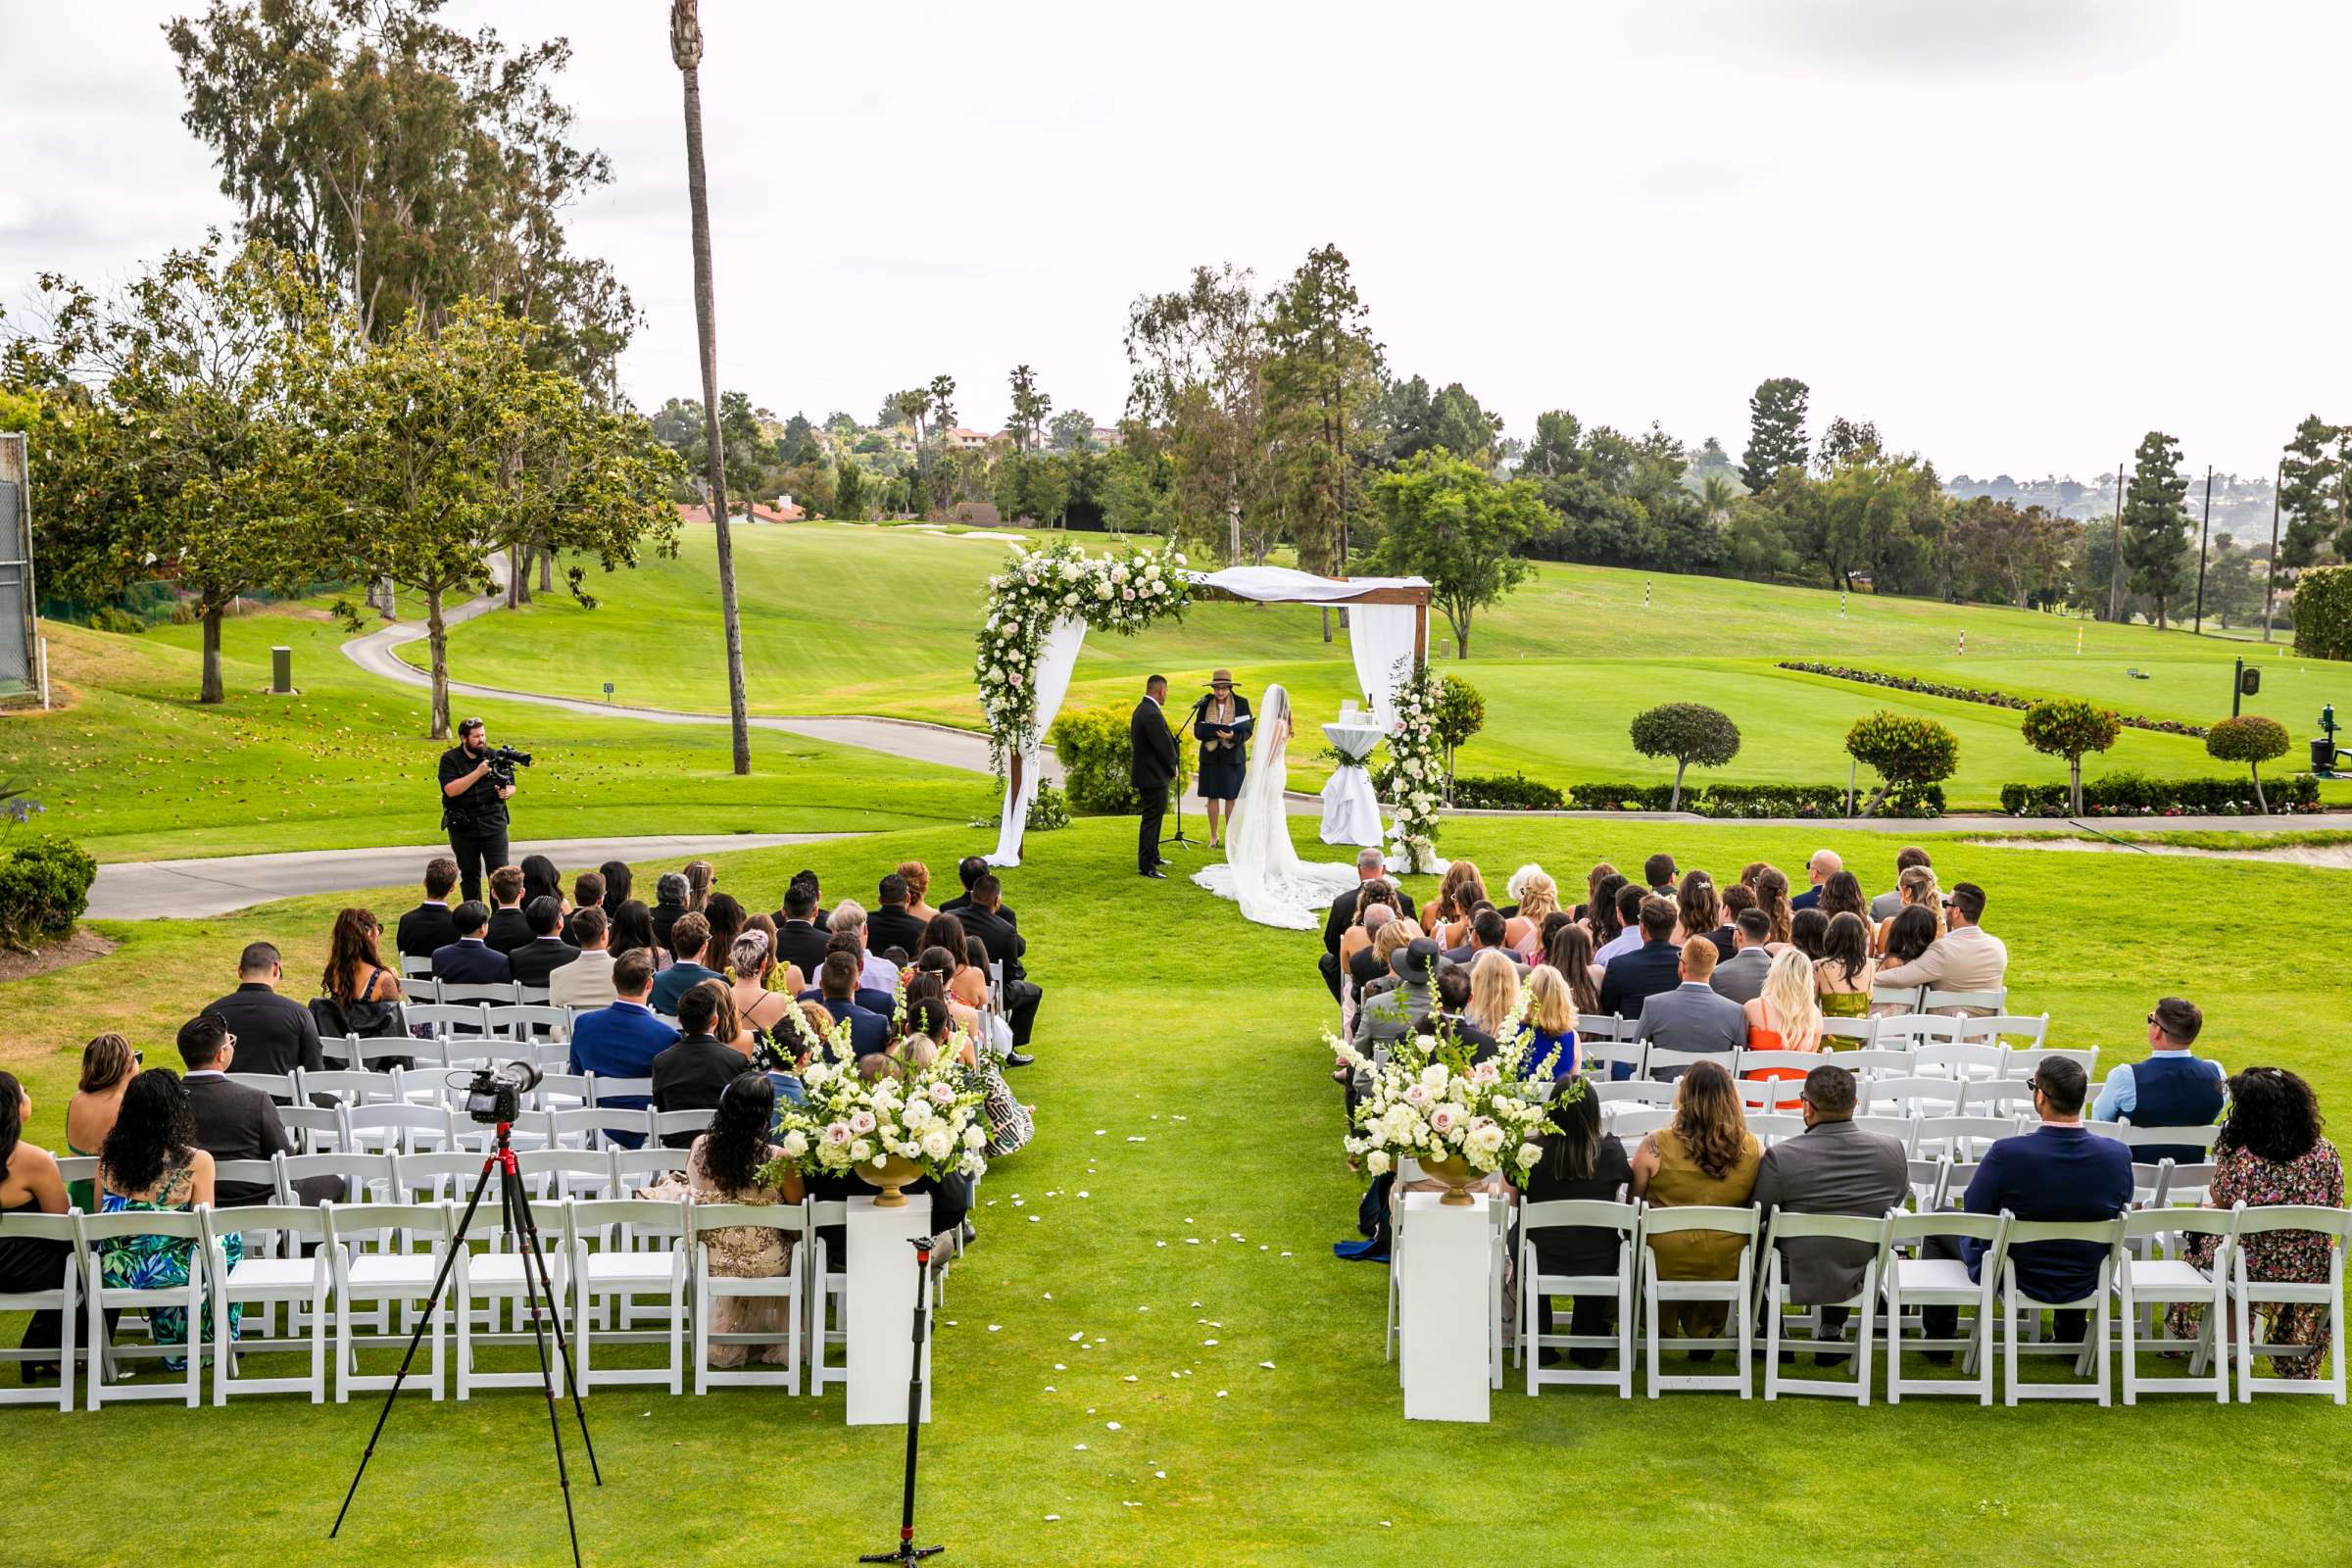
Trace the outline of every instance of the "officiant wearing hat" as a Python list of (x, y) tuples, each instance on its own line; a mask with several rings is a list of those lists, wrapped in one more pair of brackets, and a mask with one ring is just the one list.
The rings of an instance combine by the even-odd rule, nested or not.
[(1252, 721), (1249, 701), (1235, 692), (1231, 670), (1219, 667), (1212, 674), (1210, 688), (1194, 709), (1194, 732), (1200, 748), (1197, 787), (1205, 805), (1210, 848), (1222, 847), (1224, 826), (1245, 783)]

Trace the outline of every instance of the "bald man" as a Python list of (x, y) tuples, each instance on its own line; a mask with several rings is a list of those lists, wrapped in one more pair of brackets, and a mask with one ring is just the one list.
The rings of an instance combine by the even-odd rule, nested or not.
[(1822, 849), (1815, 852), (1808, 862), (1808, 869), (1811, 885), (1808, 890), (1790, 900), (1790, 909), (1814, 907), (1818, 905), (1823, 884), (1843, 868), (1841, 858), (1835, 851)]

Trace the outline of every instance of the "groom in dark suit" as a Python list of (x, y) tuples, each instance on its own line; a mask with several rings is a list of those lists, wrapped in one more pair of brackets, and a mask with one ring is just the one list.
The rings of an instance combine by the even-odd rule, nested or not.
[(1179, 763), (1176, 742), (1162, 710), (1168, 685), (1163, 675), (1150, 676), (1146, 695), (1131, 716), (1131, 782), (1141, 798), (1138, 857), (1139, 874), (1153, 879), (1165, 879), (1158, 867), (1166, 862), (1157, 855), (1162, 822), (1167, 808), (1170, 786), (1177, 774)]

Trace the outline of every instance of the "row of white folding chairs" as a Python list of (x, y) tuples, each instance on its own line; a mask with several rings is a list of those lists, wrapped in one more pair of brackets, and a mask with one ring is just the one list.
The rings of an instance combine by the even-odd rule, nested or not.
[[(471, 1066), (455, 1066), (427, 1052), (424, 1059), (379, 1069), (298, 1069), (286, 1074), (229, 1072), (228, 1080), (269, 1094), (279, 1102), (281, 1121), (289, 1111), (331, 1110), (333, 1105), (418, 1103), (463, 1109)], [(533, 1054), (542, 1071), (541, 1081), (525, 1099), (526, 1111), (580, 1108), (626, 1097), (642, 1101), (651, 1094), (651, 1079), (569, 1073), (563, 1046), (538, 1047)], [(298, 1115), (287, 1125), (332, 1133), (335, 1129), (330, 1120)], [(376, 1062), (395, 1056), (397, 1048), (371, 1055)]]
[[(2041, 1123), (2030, 1107), (2030, 1096), (2003, 1096), (2005, 1107), (1984, 1111), (1946, 1108), (1956, 1087), (1947, 1080), (1911, 1080), (1879, 1092), (1851, 1118), (1857, 1126), (1895, 1138), (1911, 1155), (1934, 1152), (1940, 1146), (1979, 1150), (1997, 1139), (2032, 1131)], [(1638, 1138), (1672, 1123), (1675, 1082), (1630, 1080), (1587, 1085), (1585, 1092), (1596, 1096), (1605, 1129), (1622, 1139)], [(1793, 1108), (1796, 1080), (1738, 1080), (1748, 1129), (1764, 1146), (1804, 1132), (1801, 1113)], [(2125, 1122), (2085, 1120), (2085, 1131), (2138, 1148), (2153, 1146), (2213, 1148), (2218, 1126), (2143, 1127)]]
[[(494, 1140), (495, 1128), (475, 1121), (440, 1099), (424, 1102), (409, 1100), (280, 1106), (277, 1113), (302, 1155), (418, 1153), (462, 1152), (486, 1154)], [(699, 1133), (708, 1129), (711, 1112), (706, 1109), (668, 1111), (587, 1102), (526, 1110), (513, 1126), (513, 1143), (518, 1151), (603, 1151), (640, 1143), (659, 1145), (668, 1138)], [(582, 1078), (577, 1083), (584, 1092), (608, 1097), (648, 1093), (648, 1080)], [(63, 1156), (59, 1162), (70, 1180), (92, 1179), (97, 1156)]]
[(448, 1003), (485, 1001), (494, 1004), (547, 1004), (550, 998), (550, 987), (532, 986), (514, 981), (489, 983), (445, 981), (432, 978), (429, 973), (430, 959), (404, 959), (424, 966), (420, 971), (403, 974), (401, 985), (405, 999), (412, 1003)]
[[(2098, 1049), (2046, 1049), (2047, 1013), (1968, 1018), (1934, 1015), (1822, 1020), (1822, 1054), (1833, 1055), (1856, 1073), (1890, 1072), (1978, 1077), (2026, 1077), (2047, 1055), (2062, 1055), (2095, 1071)], [(1613, 1064), (1637, 1064), (1643, 1042), (1636, 1039), (1640, 1023), (1614, 1015), (1581, 1014), (1577, 1030), (1585, 1071), (1605, 1073)]]
[[(2235, 1347), (2237, 1397), (2248, 1402), (2256, 1392), (2314, 1393), (2345, 1403), (2343, 1264), (2352, 1237), (2352, 1210), (2328, 1207), (2146, 1208), (2105, 1222), (2022, 1222), (2011, 1216), (1891, 1209), (1883, 1219), (1778, 1211), (1761, 1235), (1755, 1206), (1654, 1208), (1641, 1202), (1569, 1200), (1526, 1204), (1521, 1213), (1519, 1346), (1531, 1396), (1544, 1384), (1599, 1384), (1632, 1397), (1638, 1299), (1648, 1396), (1674, 1391), (1734, 1392), (1750, 1398), (1755, 1314), (1762, 1308), (1765, 1398), (1788, 1393), (1871, 1400), (1874, 1346), (1886, 1363), (1886, 1396), (1975, 1395), (1982, 1405), (1992, 1403), (1996, 1341), (2004, 1369), (2005, 1400), (2088, 1398), (2111, 1403), (2110, 1329), (2119, 1330), (2124, 1402), (2132, 1405), (2141, 1392), (2210, 1394), (2221, 1402), (2230, 1397), (2230, 1350)], [(1798, 1380), (1779, 1364), (1789, 1301), (1779, 1244), (1802, 1239), (1845, 1241), (1873, 1248), (1859, 1291), (1839, 1305), (1854, 1314), (1855, 1336), (1806, 1343), (1852, 1359), (1852, 1376)], [(2283, 1303), (2323, 1307), (2337, 1348), (2325, 1379), (2257, 1378), (2252, 1357), (2299, 1348), (2255, 1341), (2255, 1309)], [(2038, 1300), (2020, 1286), (2010, 1249), (2056, 1241), (2104, 1247), (2093, 1291), (2075, 1300)], [(1733, 1349), (1740, 1359), (1729, 1374), (1662, 1374), (1659, 1302), (1721, 1303), (1734, 1327), (1732, 1335), (1675, 1340), (1676, 1349)], [(2325, 1283), (2295, 1284), (2249, 1280), (2241, 1239), (2281, 1229), (2316, 1232), (2329, 1240), (2329, 1277)], [(1726, 1280), (1662, 1280), (1649, 1243), (1657, 1236), (1690, 1231), (1730, 1234), (1742, 1242), (1735, 1275)], [(1614, 1230), (1620, 1237), (1615, 1272), (1589, 1276), (1546, 1275), (1541, 1271), (1532, 1232), (1570, 1226)], [(1591, 1336), (1540, 1332), (1540, 1299), (1605, 1295), (1617, 1303), (1614, 1333)], [(2139, 1334), (2139, 1314), (2176, 1302), (2205, 1308), (2198, 1340), (2180, 1341)], [(1973, 1309), (1971, 1331), (1957, 1339), (1910, 1338), (1905, 1313), (1924, 1306)], [(1962, 1378), (1907, 1378), (1900, 1367), (1905, 1352), (1965, 1351)], [(2040, 1341), (2038, 1313), (2075, 1309), (2086, 1313), (2086, 1339), (2076, 1345)], [(2076, 1381), (2029, 1382), (2018, 1375), (2021, 1354), (2073, 1354)], [(2179, 1349), (2193, 1353), (2188, 1374), (2149, 1376), (2138, 1365), (2141, 1352)], [(1543, 1367), (1544, 1350), (1615, 1352), (1615, 1368)], [(1929, 1253), (1930, 1237), (1984, 1245), (1976, 1279), (1960, 1259)], [(2195, 1235), (2214, 1239), (2213, 1262), (2203, 1269), (2164, 1252)], [(1765, 1265), (1760, 1286), (1753, 1277), (1760, 1249)]]

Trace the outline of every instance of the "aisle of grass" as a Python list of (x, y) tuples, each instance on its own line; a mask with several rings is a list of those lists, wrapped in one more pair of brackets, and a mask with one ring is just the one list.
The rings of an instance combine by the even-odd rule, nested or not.
[[(1348, 1234), (1357, 1188), (1338, 1159), (1338, 1108), (1316, 1035), (1331, 1009), (1312, 970), (1315, 935), (1263, 930), (1183, 880), (1144, 887), (1127, 871), (1128, 824), (1110, 820), (1037, 838), (1007, 884), (1047, 995), (1036, 1064), (1013, 1082), (1038, 1106), (1039, 1142), (988, 1178), (977, 1250), (954, 1274), (937, 1355), (937, 1418), (925, 1436), (924, 1534), (967, 1565), (1124, 1562), (1412, 1565), (1504, 1552), (1519, 1560), (1837, 1564), (2311, 1563), (2350, 1527), (2346, 1412), (2320, 1401), (2153, 1398), (2134, 1410), (1912, 1400), (1895, 1409), (1687, 1396), (1623, 1403), (1598, 1391), (1497, 1394), (1490, 1427), (1406, 1426), (1381, 1346), (1384, 1271), (1331, 1260), (1327, 1244)], [(140, 1406), (80, 1415), (6, 1411), (14, 1557), (26, 1562), (556, 1562), (563, 1531), (536, 1396), (499, 1394), (400, 1411), (342, 1544), (322, 1539), (374, 1411), (267, 1399), (221, 1411)], [(2343, 874), (2288, 866), (2055, 854), (1935, 841), (1939, 870), (1992, 890), (1988, 926), (2011, 943), (2018, 1004), (2054, 1013), (2053, 1042), (2135, 1057), (2149, 1000), (2182, 990), (2207, 1006), (2209, 1050), (2232, 1066), (2270, 1059), (2309, 1073), (2331, 1107), (2351, 1102), (2334, 972), (2274, 934), (2338, 926)], [(575, 1487), (591, 1563), (816, 1564), (886, 1546), (897, 1516), (898, 1432), (841, 1427), (841, 1401), (737, 1390), (700, 1399), (606, 1390), (590, 1401), (607, 1487)], [(81, 1038), (121, 1026), (158, 1061), (185, 1010), (225, 986), (237, 947), (256, 936), (280, 942), (299, 990), (315, 970), (333, 899), (307, 899), (213, 920), (107, 926), (125, 946), (92, 966), (5, 988), (0, 1061), (32, 1082), (35, 1139), (54, 1142)], [(1600, 855), (1625, 864), (1661, 846), (1727, 875), (1752, 858), (1793, 867), (1822, 841), (1841, 849), (1874, 889), (1888, 878), (1894, 842), (1877, 836), (1560, 822), (1451, 827), (1446, 844), (1500, 876), (1529, 858), (1573, 880)], [(935, 829), (722, 859), (722, 883), (760, 904), (806, 862), (836, 892), (862, 892), (882, 866), (910, 854), (944, 869), (977, 835)], [(367, 902), (389, 914), (411, 895), (388, 889)]]

